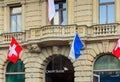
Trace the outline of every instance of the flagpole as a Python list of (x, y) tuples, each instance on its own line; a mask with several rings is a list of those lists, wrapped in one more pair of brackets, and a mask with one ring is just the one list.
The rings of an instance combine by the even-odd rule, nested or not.
[[(76, 27), (76, 33), (78, 33), (79, 36), (79, 33), (78, 33), (78, 27)], [(81, 73), (84, 74), (84, 71), (82, 70)], [(84, 78), (83, 78), (83, 82), (85, 81)], [(78, 61), (79, 61), (79, 58)], [(85, 61), (86, 61), (86, 60)], [(83, 77), (84, 77), (84, 76)]]
[(76, 34), (78, 31), (78, 27), (76, 27)]

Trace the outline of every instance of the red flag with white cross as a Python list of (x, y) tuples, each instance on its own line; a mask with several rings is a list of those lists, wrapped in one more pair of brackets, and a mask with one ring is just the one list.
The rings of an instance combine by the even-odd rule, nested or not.
[(13, 36), (10, 44), (10, 47), (8, 51), (8, 55), (7, 56), (8, 60), (14, 63), (16, 63), (19, 58), (20, 53), (22, 50), (22, 48), (14, 37)]
[(120, 38), (119, 38), (114, 47), (112, 51), (112, 52), (114, 55), (115, 56), (120, 59)]

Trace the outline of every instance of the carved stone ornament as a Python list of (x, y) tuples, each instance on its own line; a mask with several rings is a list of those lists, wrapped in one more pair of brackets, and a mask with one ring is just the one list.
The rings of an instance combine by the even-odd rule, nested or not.
[(29, 52), (37, 52), (35, 53), (41, 52), (41, 48), (37, 45), (39, 44), (29, 44), (31, 45), (27, 45), (27, 50), (28, 48)]
[(53, 52), (53, 54), (58, 54), (59, 48), (57, 46), (53, 46), (52, 50)]

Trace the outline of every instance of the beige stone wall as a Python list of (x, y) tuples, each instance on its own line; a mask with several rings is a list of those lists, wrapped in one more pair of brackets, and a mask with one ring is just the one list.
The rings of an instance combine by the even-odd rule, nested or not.
[[(28, 30), (30, 28), (37, 28), (42, 26), (49, 25), (49, 23), (47, 19), (48, 18), (47, 14), (48, 14), (47, 8), (48, 4), (47, 6), (47, 0), (16, 0), (18, 1), (14, 0), (3, 0), (5, 1), (0, 1), (0, 25), (1, 29), (0, 27), (0, 32), (4, 31), (5, 32), (9, 32), (10, 28), (10, 17), (9, 13), (10, 15), (9, 5), (15, 4), (16, 3), (20, 3), (22, 6), (22, 30), (25, 31), (23, 30)], [(95, 26), (95, 24), (99, 24), (99, 0), (66, 0), (67, 6), (67, 25), (74, 24), (81, 25), (85, 25), (90, 26), (94, 24)], [(115, 6), (116, 4), (115, 9), (116, 7), (115, 12), (115, 22), (119, 23), (120, 21), (120, 17), (119, 12), (120, 14), (119, 6), (120, 8), (120, 2), (119, 0), (115, 0)], [(4, 29), (2, 28), (3, 26), (4, 28)]]
[[(73, 64), (75, 73), (74, 72), (75, 79), (74, 77), (74, 82), (91, 82), (91, 76), (93, 73), (93, 68), (94, 62), (97, 57), (104, 54), (101, 53), (108, 54), (106, 53), (111, 53), (112, 49), (113, 48), (115, 43), (114, 41), (105, 40), (103, 41), (98, 41), (100, 42), (96, 41), (98, 42), (95, 41), (85, 44), (85, 48), (81, 51), (82, 55), (80, 56), (78, 60), (75, 60), (77, 61), (71, 59), (68, 55), (69, 55), (70, 47), (63, 46), (59, 47), (61, 46), (46, 47), (42, 48), (40, 53), (33, 53), (29, 52), (25, 47), (23, 51), (21, 54), (20, 58), (23, 62), (25, 65), (25, 78), (26, 76), (25, 82), (34, 82), (32, 81), (41, 82), (45, 82), (45, 71), (47, 64), (50, 60), (49, 56), (50, 57), (52, 56), (59, 55), (63, 55), (69, 59), (70, 59)], [(5, 72), (7, 63), (6, 60), (7, 62), (6, 56), (7, 58), (7, 50), (8, 48), (1, 50), (0, 51), (0, 78), (1, 76), (0, 81), (3, 82), (4, 82), (5, 78)], [(33, 79), (32, 77), (31, 79), (30, 75), (32, 72), (34, 75)], [(48, 59), (49, 57), (49, 60)]]
[[(96, 40), (96, 38), (92, 37), (91, 42), (85, 39), (90, 37), (85, 37), (88, 33), (88, 35), (92, 33), (93, 32), (88, 32), (87, 27), (88, 26), (79, 26), (81, 30), (78, 31), (82, 36), (85, 42), (85, 46), (83, 50), (81, 51), (82, 55), (80, 57), (77, 61), (75, 61), (68, 57), (70, 49), (70, 47), (64, 46), (57, 46), (53, 45), (51, 48), (51, 46), (42, 48), (41, 46), (41, 49), (39, 53), (32, 53), (25, 48), (24, 49), (20, 57), (20, 59), (24, 62), (25, 66), (25, 78), (26, 76), (25, 82), (34, 82), (32, 81), (39, 82), (45, 82), (45, 71), (47, 64), (50, 60), (47, 60), (47, 57), (48, 58), (55, 55), (63, 55), (69, 59), (70, 59), (73, 64), (75, 73), (74, 74), (74, 82), (91, 82), (91, 76), (93, 73), (93, 67), (95, 59), (99, 56), (107, 53), (111, 53), (113, 47), (115, 43), (115, 41), (111, 41), (111, 39), (107, 40), (107, 35), (103, 40), (103, 37), (99, 37), (99, 40)], [(4, 2), (0, 2), (0, 33), (5, 32), (9, 32), (9, 30), (8, 28), (10, 27), (9, 22), (9, 5), (7, 4), (12, 4), (17, 2), (22, 4), (22, 8), (23, 14), (22, 12), (23, 19), (23, 23), (22, 21), (23, 26), (23, 28), (22, 26), (23, 31), (32, 28), (36, 28), (47, 25), (49, 24), (47, 18), (47, 3), (46, 1), (34, 0), (5, 0)], [(86, 25), (90, 26), (93, 24), (98, 24), (98, 9), (98, 0), (67, 0), (67, 24), (71, 24)], [(0, 82), (5, 82), (5, 74), (7, 62), (6, 56), (7, 58), (7, 53), (8, 47), (4, 47), (4, 49), (0, 49)], [(116, 21), (119, 22), (120, 20), (120, 14), (119, 16), (120, 9), (116, 9)], [(120, 5), (120, 1), (119, 0), (115, 0), (118, 2), (116, 7), (119, 8)], [(32, 79), (30, 76), (31, 73), (34, 73), (34, 77)], [(35, 35), (34, 34), (31, 30), (31, 35)], [(31, 36), (32, 39), (35, 36)], [(84, 29), (81, 28), (84, 27)], [(70, 30), (73, 31), (75, 30)], [(38, 35), (39, 37), (39, 32)]]
[[(46, 2), (41, 1), (43, 2), (39, 1), (41, 0), (26, 0), (28, 1), (22, 0), (16, 0), (18, 1), (14, 0), (9, 1), (11, 0), (6, 0), (4, 1), (0, 1), (0, 28), (1, 26), (0, 31), (1, 34), (3, 31), (6, 32), (10, 32), (10, 6), (15, 4), (17, 3), (21, 4), (22, 10), (22, 31), (27, 30), (30, 28), (37, 28), (41, 26), (46, 25), (45, 20), (46, 22), (46, 17), (45, 13), (47, 12), (43, 12), (47, 9), (45, 8)], [(42, 23), (44, 20), (44, 24)], [(42, 4), (45, 3), (44, 5)]]
[(75, 5), (75, 0), (66, 0), (67, 6), (67, 24), (69, 25), (70, 24), (74, 24), (74, 19), (75, 21), (74, 17), (74, 13), (75, 9), (74, 11), (75, 7), (74, 9)]
[(84, 49), (83, 49), (81, 53), (83, 54), (79, 57), (79, 59), (73, 63), (75, 68), (75, 82), (91, 82), (92, 78), (91, 77), (93, 73), (93, 69), (95, 60), (100, 56), (102, 55), (111, 54), (111, 52), (115, 44), (115, 42), (113, 41), (108, 40), (105, 40), (101, 41), (97, 41), (89, 42), (86, 44), (84, 45), (86, 45)]
[[(22, 6), (22, 31), (27, 30), (31, 28), (37, 28), (43, 26), (50, 24), (49, 23), (47, 19), (48, 15), (47, 17), (48, 10), (47, 12), (47, 3), (46, 1), (34, 0), (26, 0), (28, 1), (23, 0), (19, 0), (17, 1), (13, 0), (9, 1), (10, 0), (6, 0), (3, 2), (1, 2), (3, 6), (0, 9), (0, 11), (2, 11), (0, 15), (2, 16), (0, 22), (1, 20), (0, 24), (1, 24), (3, 28), (4, 26), (4, 32), (9, 32), (10, 28), (10, 17), (9, 13), (10, 15), (9, 5), (11, 5), (15, 3), (20, 3)], [(67, 4), (67, 24), (71, 24), (86, 25), (91, 25), (92, 23), (92, 0), (83, 0), (85, 1), (81, 0), (75, 0), (69, 1), (71, 0), (66, 0)], [(3, 13), (4, 15), (1, 14)], [(1, 30), (3, 30), (2, 28)]]
[(25, 26), (27, 30), (30, 28), (37, 28), (41, 26), (42, 26), (42, 4), (39, 0), (33, 1), (35, 0), (27, 0), (25, 6), (25, 19), (26, 17), (25, 22), (26, 25)]
[[(25, 65), (25, 82), (34, 82), (32, 81), (41, 82), (45, 82), (45, 70), (49, 61), (51, 61), (52, 56), (58, 55), (62, 55), (68, 58), (73, 64), (75, 73), (74, 74), (74, 82), (91, 82), (91, 75), (93, 74), (93, 70), (94, 64), (95, 61), (98, 56), (107, 54), (111, 52), (115, 44), (115, 41), (109, 40), (102, 40), (102, 39), (99, 41), (96, 40), (92, 41), (88, 41), (85, 45), (81, 52), (82, 54), (79, 58), (78, 60), (74, 60), (69, 57), (68, 54), (69, 56), (70, 47), (64, 46), (52, 46), (41, 48), (41, 51), (36, 53), (37, 52), (33, 52), (31, 53), (25, 46), (21, 54), (20, 58), (23, 62)], [(0, 49), (0, 81), (3, 82), (4, 82), (5, 78), (5, 74), (7, 62), (8, 62), (6, 58), (7, 56), (8, 47), (7, 47), (3, 49)], [(31, 79), (30, 75), (32, 72), (34, 75), (33, 79), (32, 77)]]
[(74, 23), (80, 25), (88, 25), (88, 26), (92, 25), (92, 3), (93, 5), (92, 0), (75, 0), (74, 5), (75, 5), (74, 8)]
[(7, 55), (6, 54), (7, 50), (4, 48), (5, 49), (0, 49), (0, 80), (1, 82), (5, 82), (5, 71), (7, 63)]
[(3, 27), (4, 23), (3, 25), (4, 21), (4, 11), (2, 2), (0, 2), (0, 34), (3, 30)]
[[(71, 48), (63, 46), (62, 47), (54, 46), (52, 47), (47, 47), (42, 49), (40, 53), (30, 53), (25, 47), (23, 50), (20, 56), (20, 58), (23, 62), (25, 65), (25, 82), (34, 82), (32, 81), (39, 82), (45, 82), (45, 71), (47, 64), (50, 60), (47, 60), (47, 58), (51, 56), (56, 54), (57, 55), (61, 55), (59, 54), (66, 56), (64, 57), (68, 57), (70, 59), (68, 56), (69, 52), (69, 49)], [(3, 82), (4, 82), (6, 77), (5, 76), (6, 66), (9, 61), (7, 59), (7, 54), (8, 48), (4, 48), (3, 50), (0, 50), (0, 54), (1, 52), (0, 57), (0, 81)], [(32, 73), (34, 74), (33, 78), (30, 77), (31, 72)]]

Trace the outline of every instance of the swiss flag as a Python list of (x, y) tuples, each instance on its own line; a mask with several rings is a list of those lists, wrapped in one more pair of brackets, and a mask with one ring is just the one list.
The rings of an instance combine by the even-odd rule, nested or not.
[(112, 51), (113, 54), (118, 58), (120, 58), (120, 38), (119, 38), (114, 47)]
[(16, 63), (19, 58), (20, 53), (22, 50), (22, 48), (13, 36), (10, 44), (10, 47), (8, 51), (8, 55), (7, 56), (8, 60), (14, 63)]

